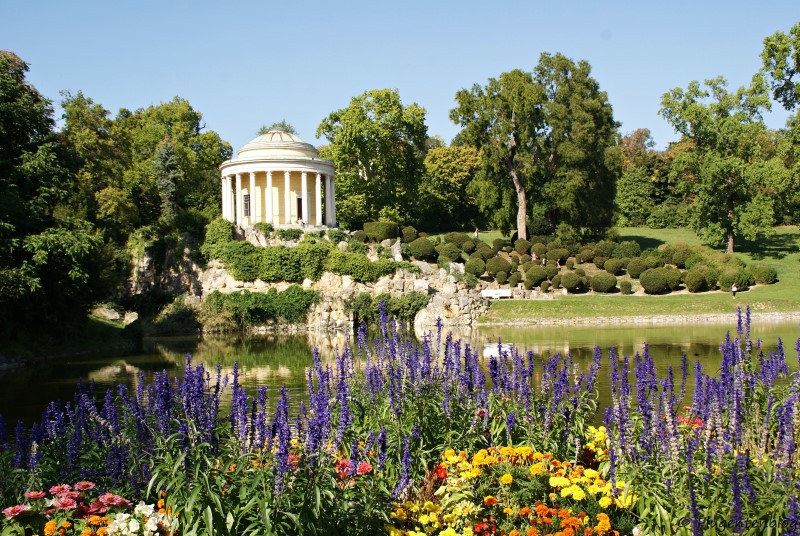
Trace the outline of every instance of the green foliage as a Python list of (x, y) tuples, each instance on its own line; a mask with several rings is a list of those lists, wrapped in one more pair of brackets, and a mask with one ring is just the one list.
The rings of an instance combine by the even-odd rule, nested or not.
[(595, 266), (599, 269), (604, 269), (604, 266), (608, 258), (603, 256), (597, 256), (595, 257), (594, 258), (594, 262)]
[(576, 262), (572, 259), (568, 259), (566, 262), (566, 268), (570, 270), (574, 269), (575, 263)]
[(495, 274), (495, 281), (501, 285), (505, 284), (507, 280), (507, 273), (504, 271), (500, 271)]
[(463, 242), (460, 246), (461, 250), (468, 255), (472, 253), (476, 250), (476, 246), (472, 239), (468, 239)]
[(223, 218), (216, 218), (210, 222), (206, 227), (205, 240), (205, 244), (210, 245), (215, 245), (231, 241), (233, 240), (233, 223)]
[(270, 320), (280, 320), (292, 323), (303, 322), (311, 306), (319, 301), (319, 295), (313, 291), (305, 290), (297, 285), (292, 285), (280, 293), (274, 287), (265, 293), (243, 290), (224, 295), (218, 291), (211, 292), (202, 303), (207, 314), (218, 315), (222, 313), (226, 313), (231, 316), (238, 329), (266, 324)]
[(649, 268), (642, 258), (638, 257), (634, 257), (629, 260), (627, 266), (627, 272), (630, 277), (634, 279), (638, 279), (643, 271)]
[(677, 269), (673, 267), (664, 267), (663, 269), (666, 280), (669, 287), (671, 291), (679, 290), (682, 280), (682, 276), (681, 272)]
[(624, 295), (630, 295), (632, 292), (632, 284), (630, 280), (625, 279), (619, 282), (620, 293)]
[(540, 266), (533, 265), (526, 273), (526, 279), (531, 281), (532, 286), (539, 286), (542, 281), (549, 279), (546, 270)]
[(774, 267), (764, 264), (751, 264), (747, 269), (753, 276), (756, 283), (761, 284), (774, 284), (777, 280), (777, 272)]
[(585, 270), (581, 268), (577, 268), (575, 271), (575, 272), (578, 276), (582, 277), (586, 276)]
[(731, 290), (732, 285), (735, 283), (737, 287), (738, 291), (745, 291), (749, 289), (749, 287), (756, 283), (753, 274), (739, 268), (730, 268), (725, 270), (720, 274), (718, 282), (720, 289), (727, 292)]
[(559, 270), (555, 263), (551, 262), (546, 265), (545, 269), (547, 276), (548, 279), (552, 280), (552, 278), (556, 276), (555, 275), (559, 273)]
[(504, 246), (506, 245), (506, 241), (504, 239), (498, 238), (492, 241), (491, 247), (492, 249), (495, 254), (501, 251)]
[(477, 199), (469, 192), (480, 162), (479, 153), (474, 147), (453, 145), (449, 147), (435, 147), (428, 150), (424, 160), (425, 176), (420, 185), (419, 199), (421, 214), (421, 223), (426, 229), (439, 230), (447, 229), (454, 222), (483, 226), (484, 218), (480, 213)]
[(689, 217), (687, 211), (687, 206), (673, 201), (669, 201), (655, 206), (651, 209), (646, 221), (647, 226), (654, 229), (675, 228), (686, 226), (689, 222)]
[(592, 277), (590, 281), (591, 288), (596, 292), (603, 293), (613, 292), (617, 285), (617, 278), (609, 272), (600, 272)]
[(461, 251), (456, 244), (452, 243), (447, 243), (442, 246), (440, 246), (438, 250), (440, 257), (445, 259), (450, 262), (456, 262), (461, 261)]
[(463, 243), (467, 241), (471, 241), (470, 237), (464, 233), (460, 232), (450, 232), (444, 235), (444, 241), (447, 243), (451, 243), (455, 245), (460, 248)]
[(334, 244), (337, 244), (343, 241), (346, 241), (348, 235), (345, 231), (338, 229), (327, 229), (327, 237), (330, 242)]
[(635, 226), (643, 226), (654, 209), (651, 197), (653, 192), (652, 182), (647, 169), (643, 167), (634, 167), (623, 171), (617, 183), (615, 203), (618, 208), (621, 219), (620, 225)]
[[(603, 257), (607, 259), (613, 257), (613, 252), (618, 246), (617, 242), (609, 240), (601, 240), (595, 244), (593, 248), (595, 256)], [(586, 258), (585, 254), (583, 258)]]
[(553, 288), (557, 289), (561, 287), (561, 283), (562, 275), (558, 274), (551, 279), (549, 280), (551, 281)]
[(697, 269), (692, 269), (687, 272), (684, 280), (687, 290), (692, 293), (695, 293), (709, 290), (707, 284), (706, 279), (702, 271)]
[(508, 278), (507, 282), (510, 288), (515, 288), (522, 281), (523, 277), (523, 273), (518, 271), (514, 271)]
[(698, 272), (702, 274), (705, 280), (705, 288), (708, 290), (712, 290), (716, 288), (720, 272), (719, 268), (712, 265), (708, 265), (699, 263), (692, 266), (688, 273), (694, 272)]
[(540, 285), (540, 289), (542, 293), (546, 293), (550, 290), (551, 284), (549, 281), (542, 281)]
[(622, 259), (616, 258), (610, 258), (603, 264), (603, 268), (610, 274), (615, 276), (620, 274), (622, 272), (624, 263)]
[(414, 227), (410, 226), (406, 226), (401, 229), (402, 235), (402, 243), (410, 243), (417, 239), (418, 235), (417, 231)]
[(572, 293), (580, 292), (583, 288), (583, 279), (573, 272), (566, 272), (562, 274), (561, 273), (560, 286), (564, 288), (569, 292)]
[(685, 248), (675, 249), (671, 257), (671, 263), (680, 268), (691, 268), (691, 266), (686, 266), (687, 261), (693, 253), (692, 254), (692, 250), (687, 247)]
[(537, 242), (532, 244), (531, 249), (531, 253), (535, 253), (538, 259), (542, 258), (546, 255), (547, 251), (547, 246), (543, 243)]
[(286, 132), (290, 134), (297, 134), (297, 132), (293, 125), (288, 122), (285, 119), (275, 122), (270, 125), (264, 125), (260, 127), (257, 133), (260, 136), (268, 133), (273, 130), (278, 130)]
[(360, 242), (365, 243), (369, 240), (368, 236), (366, 232), (362, 230), (355, 230), (351, 235), (352, 240), (353, 240)]
[(641, 273), (639, 279), (640, 283), (647, 294), (662, 294), (668, 292), (670, 288), (667, 279), (665, 271), (663, 268), (651, 268)]
[(419, 260), (429, 261), (434, 259), (436, 255), (435, 245), (427, 238), (422, 237), (417, 239), (410, 243), (409, 249), (413, 257)]
[(429, 296), (420, 292), (412, 291), (395, 298), (386, 292), (372, 298), (368, 292), (359, 293), (345, 303), (346, 310), (353, 312), (355, 325), (363, 324), (376, 325), (380, 322), (379, 307), (382, 302), (388, 314), (393, 317), (408, 324), (412, 324), (417, 314), (429, 304)]
[(352, 237), (348, 242), (348, 251), (355, 253), (366, 255), (369, 251), (369, 246), (363, 242), (357, 240)]
[(375, 242), (381, 242), (384, 240), (397, 238), (398, 234), (398, 226), (396, 222), (377, 221), (375, 222), (365, 222), (363, 225), (363, 229), (370, 241)]
[(549, 249), (546, 255), (548, 261), (558, 261), (562, 263), (566, 262), (566, 261), (569, 256), (569, 250), (565, 248), (552, 248), (554, 249)]
[(519, 239), (514, 242), (514, 249), (521, 255), (528, 254), (531, 250), (532, 244), (527, 240), (523, 239)]
[(303, 235), (302, 229), (288, 228), (278, 229), (276, 233), (279, 239), (283, 241), (298, 241)]
[(413, 273), (418, 273), (420, 269), (411, 263), (404, 261), (397, 261), (382, 259), (372, 262), (364, 255), (352, 253), (342, 252), (337, 249), (331, 249), (325, 264), (325, 270), (344, 275), (350, 275), (355, 281), (365, 283), (377, 281), (381, 277), (403, 269)]
[(264, 222), (258, 222), (253, 226), (266, 237), (269, 238), (274, 230), (274, 226), (270, 223)]
[(614, 247), (612, 255), (613, 258), (623, 258), (638, 257), (641, 253), (641, 248), (638, 242), (630, 240), (621, 242)]
[(485, 264), (483, 260), (479, 258), (470, 258), (464, 265), (465, 272), (471, 274), (476, 277), (479, 277), (483, 275), (485, 271)]
[(498, 257), (492, 257), (486, 261), (486, 271), (492, 278), (496, 278), (497, 273), (502, 271), (508, 274), (511, 270), (511, 266), (509, 262), (505, 259), (501, 257), (497, 256)]
[(595, 256), (595, 252), (594, 248), (587, 246), (580, 248), (579, 253), (583, 262), (592, 262)]

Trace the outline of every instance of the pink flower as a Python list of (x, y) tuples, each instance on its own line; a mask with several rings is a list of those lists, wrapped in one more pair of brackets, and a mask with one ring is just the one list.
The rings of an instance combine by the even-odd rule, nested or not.
[(67, 510), (76, 508), (77, 504), (75, 500), (71, 498), (65, 497), (59, 497), (52, 503), (56, 508), (62, 510)]
[(337, 475), (340, 479), (344, 479), (349, 476), (351, 471), (352, 463), (349, 459), (338, 459), (334, 465), (337, 471)]
[(367, 461), (363, 461), (358, 465), (357, 470), (357, 475), (363, 475), (370, 472), (372, 468), (371, 464)]
[(61, 493), (57, 497), (72, 499), (77, 501), (81, 497), (81, 493), (78, 491), (69, 491)]
[(129, 501), (119, 496), (115, 495), (111, 493), (107, 493), (98, 497), (98, 501), (105, 506), (127, 506), (131, 504)]
[(52, 495), (60, 495), (71, 490), (71, 486), (70, 486), (66, 484), (62, 484), (51, 487), (49, 491)]
[(87, 481), (80, 481), (82, 482), (77, 482), (74, 487), (75, 490), (84, 491), (92, 489), (95, 487), (95, 484), (91, 482)]
[(41, 491), (30, 491), (25, 493), (25, 497), (29, 499), (41, 499), (45, 497), (45, 492)]
[(96, 502), (92, 502), (86, 514), (93, 515), (104, 515), (107, 511), (107, 507), (98, 501), (94, 501)]
[(2, 510), (2, 514), (5, 515), (7, 520), (10, 520), (19, 515), (31, 509), (29, 505), (16, 505)]

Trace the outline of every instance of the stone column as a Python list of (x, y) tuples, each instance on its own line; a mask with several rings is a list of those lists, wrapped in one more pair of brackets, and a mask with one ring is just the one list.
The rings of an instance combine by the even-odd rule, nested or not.
[(229, 219), (227, 211), (227, 202), (226, 187), (228, 183), (228, 177), (222, 174), (221, 178), (221, 203), (222, 217), (225, 219)]
[(284, 171), (285, 184), (284, 201), (285, 207), (284, 224), (291, 224), (291, 213), (290, 190), (290, 171)]
[(250, 199), (249, 207), (250, 211), (248, 217), (248, 224), (251, 225), (256, 221), (255, 214), (255, 205), (256, 201), (255, 190), (255, 172), (250, 171), (249, 176), (250, 174), (249, 191), (249, 201)]
[(318, 172), (316, 172), (315, 185), (315, 226), (322, 226), (322, 213), (321, 203), (322, 199), (321, 182), (321, 174)]
[(331, 213), (330, 206), (331, 208), (330, 187), (330, 177), (327, 173), (324, 177), (325, 199), (325, 222), (326, 226), (331, 227)]
[(267, 206), (266, 209), (266, 221), (271, 224), (273, 224), (273, 215), (272, 180), (272, 172), (267, 170), (266, 187), (266, 192), (265, 201)]
[(331, 220), (330, 227), (337, 227), (336, 216), (335, 193), (335, 175), (332, 173), (330, 177), (330, 183), (331, 205)]
[(302, 221), (305, 223), (310, 223), (310, 220), (308, 210), (308, 199), (307, 176), (307, 172), (302, 170), (301, 175), (301, 203)]
[(237, 172), (235, 185), (236, 187), (235, 201), (236, 211), (236, 225), (241, 226), (243, 219), (243, 209), (242, 186), (242, 174)]

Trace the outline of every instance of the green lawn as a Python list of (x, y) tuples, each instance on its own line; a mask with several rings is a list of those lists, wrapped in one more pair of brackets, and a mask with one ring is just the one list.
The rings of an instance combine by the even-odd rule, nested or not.
[[(800, 233), (795, 226), (777, 227), (772, 235), (754, 242), (738, 240), (736, 254), (746, 262), (763, 262), (774, 266), (778, 273), (779, 281), (773, 285), (755, 287), (746, 292), (739, 292), (734, 300), (730, 293), (712, 292), (693, 294), (684, 293), (661, 296), (633, 296), (594, 294), (558, 296), (553, 300), (494, 300), (488, 313), (481, 319), (482, 323), (522, 322), (526, 319), (565, 319), (595, 317), (645, 316), (724, 313), (734, 313), (737, 306), (749, 305), (754, 312), (779, 312), (800, 311)], [(620, 240), (636, 240), (643, 248), (654, 247), (667, 243), (684, 242), (693, 245), (701, 243), (695, 233), (687, 229), (654, 229), (638, 228), (619, 228)]]

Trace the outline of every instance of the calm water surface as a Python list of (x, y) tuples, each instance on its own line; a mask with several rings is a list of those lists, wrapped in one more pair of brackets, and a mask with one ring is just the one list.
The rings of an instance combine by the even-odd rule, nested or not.
[[(269, 386), (273, 400), (281, 386), (286, 385), (296, 408), (305, 391), (305, 371), (312, 363), (312, 348), (318, 347), (323, 360), (334, 360), (335, 348), (345, 347), (344, 335), (322, 337), (249, 335), (245, 336), (210, 336), (199, 339), (160, 339), (146, 340), (143, 354), (122, 357), (87, 359), (68, 359), (40, 364), (28, 369), (7, 372), (0, 376), (0, 412), (9, 425), (20, 418), (28, 423), (36, 421), (50, 400), (71, 401), (77, 380), (93, 381), (101, 391), (121, 384), (135, 390), (141, 372), (147, 381), (158, 371), (167, 370), (172, 376), (181, 374), (188, 354), (211, 369), (219, 364), (225, 372), (231, 372), (235, 360), (239, 362), (242, 383), (253, 394), (259, 386)], [(485, 356), (497, 351), (498, 337), (504, 343), (512, 343), (524, 351), (532, 351), (538, 355), (571, 354), (577, 367), (588, 371), (594, 347), (599, 345), (607, 357), (609, 348), (616, 348), (619, 354), (632, 356), (647, 344), (662, 377), (672, 365), (679, 386), (682, 354), (686, 354), (692, 365), (698, 359), (708, 373), (716, 372), (721, 362), (719, 347), (729, 329), (734, 337), (736, 325), (717, 324), (664, 326), (581, 326), (481, 328), (461, 337)], [(790, 368), (796, 369), (798, 362), (795, 347), (800, 331), (797, 322), (753, 324), (752, 339), (763, 339), (764, 351), (774, 351), (779, 337), (783, 340)], [(608, 398), (609, 369), (605, 367), (598, 380), (601, 407)], [(689, 391), (693, 389), (690, 376)]]

